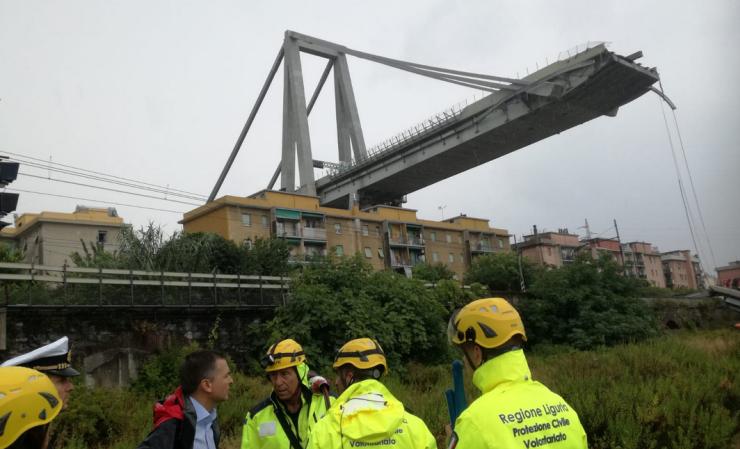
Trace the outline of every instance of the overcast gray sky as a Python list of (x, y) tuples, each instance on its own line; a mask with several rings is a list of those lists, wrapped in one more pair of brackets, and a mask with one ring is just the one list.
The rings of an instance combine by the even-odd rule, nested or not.
[[(740, 118), (737, 82), (740, 77), (740, 3), (736, 1), (588, 1), (372, 2), (122, 1), (0, 1), (0, 153), (11, 152), (198, 193), (209, 193), (238, 135), (288, 29), (385, 56), (456, 69), (508, 76), (523, 76), (565, 50), (590, 41), (609, 41), (611, 50), (624, 55), (643, 50), (642, 64), (659, 68), (667, 95), (678, 105), (677, 118), (717, 265), (740, 259)], [(658, 96), (648, 94), (621, 109), (615, 118), (603, 117), (409, 195), (407, 207), (417, 209), (420, 218), (438, 219), (462, 213), (484, 218), (520, 237), (535, 224), (545, 231), (565, 227), (583, 234), (582, 223), (587, 217), (594, 233), (613, 237), (612, 219), (617, 219), (623, 241), (642, 240), (658, 245), (662, 251), (692, 248)], [(351, 58), (349, 64), (367, 144), (372, 145), (458, 102), (481, 93)], [(265, 187), (280, 155), (282, 79), (279, 75), (220, 193), (246, 196)], [(76, 204), (105, 205), (115, 202), (179, 211), (190, 210), (192, 206), (21, 176), (10, 188), (103, 200), (85, 201), (22, 193), (17, 212), (72, 211)], [(326, 88), (310, 117), (311, 136), (315, 159), (337, 160), (333, 91)], [(151, 220), (174, 232), (182, 215), (116, 205), (120, 215), (137, 227)], [(312, 92), (325, 61), (305, 54), (303, 60), (307, 91)], [(699, 244), (706, 266), (714, 266), (703, 232)], [(22, 172), (46, 176), (48, 172), (22, 166)], [(53, 173), (52, 178), (91, 182)]]

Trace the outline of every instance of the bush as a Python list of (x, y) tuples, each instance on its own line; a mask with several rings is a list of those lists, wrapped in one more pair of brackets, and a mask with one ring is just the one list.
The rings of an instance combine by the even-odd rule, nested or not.
[(417, 279), (433, 283), (439, 282), (443, 280), (452, 280), (454, 276), (454, 272), (448, 268), (445, 264), (441, 263), (432, 264), (420, 263), (413, 267), (413, 277)]
[(174, 390), (180, 383), (179, 375), (180, 371), (180, 367), (186, 355), (200, 348), (195, 343), (187, 346), (171, 348), (154, 355), (147, 359), (139, 370), (137, 379), (133, 382), (131, 387), (133, 391), (147, 395), (153, 398), (163, 398)]
[(502, 252), (481, 256), (474, 259), (470, 268), (465, 276), (465, 282), (469, 284), (476, 283), (482, 284), (492, 291), (500, 291), (517, 292), (521, 290), (521, 283), (520, 268), (526, 284), (528, 285), (538, 269), (525, 258), (520, 259), (516, 253), (510, 252)]
[(311, 364), (321, 368), (329, 366), (337, 349), (348, 340), (360, 337), (376, 338), (380, 342), (388, 356), (392, 365), (398, 365), (401, 360), (413, 360), (428, 361), (444, 359), (448, 354), (444, 328), (448, 315), (447, 310), (421, 281), (406, 278), (393, 272), (384, 271), (376, 272), (361, 257), (357, 256), (339, 261), (329, 260), (325, 264), (306, 267), (291, 285), (291, 299), (287, 305), (278, 309), (275, 317), (270, 324), (272, 342), (290, 337), (300, 342), (308, 353)]
[(622, 276), (619, 267), (607, 257), (594, 260), (587, 255), (579, 255), (574, 263), (560, 268), (541, 272), (536, 278), (526, 297), (518, 306), (524, 321), (530, 343), (534, 344), (542, 342), (571, 345), (580, 349), (592, 348), (601, 345), (608, 345), (641, 340), (657, 334), (657, 324), (651, 309), (635, 296), (641, 284), (638, 280)]

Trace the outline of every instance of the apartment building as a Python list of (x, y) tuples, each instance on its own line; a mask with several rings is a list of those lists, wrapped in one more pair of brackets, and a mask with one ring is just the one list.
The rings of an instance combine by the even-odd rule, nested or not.
[(110, 252), (118, 249), (118, 239), (121, 229), (124, 225), (123, 218), (119, 217), (114, 208), (91, 208), (78, 205), (74, 212), (70, 213), (55, 212), (25, 213), (16, 218), (13, 227), (3, 228), (0, 232), (0, 241), (10, 243), (22, 252), (25, 263), (53, 266), (71, 265), (70, 255), (76, 252), (83, 253), (83, 242), (89, 248), (96, 246)]
[(666, 284), (661, 256), (657, 248), (646, 242), (629, 242), (622, 246), (624, 256), (626, 271), (632, 275), (648, 281), (653, 286), (665, 288)]
[(321, 207), (317, 197), (283, 192), (264, 190), (248, 197), (225, 196), (186, 213), (181, 221), (185, 232), (213, 232), (233, 241), (250, 245), (258, 238), (282, 237), (289, 243), (292, 261), (301, 262), (316, 256), (325, 256), (331, 253), (340, 256), (360, 254), (376, 269), (392, 269), (410, 275), (412, 266), (422, 262), (446, 264), (460, 280), (473, 259), (479, 255), (510, 250), (507, 230), (489, 227), (489, 220), (462, 216), (442, 221), (417, 219), (416, 210), (389, 206), (375, 206), (361, 210), (356, 207), (350, 210)]
[(680, 288), (697, 289), (704, 288), (703, 275), (697, 255), (692, 256), (689, 250), (677, 250), (661, 253), (661, 259), (667, 288)]
[(718, 276), (717, 279), (717, 285), (721, 287), (740, 289), (740, 260), (731, 262), (726, 266), (716, 268)]
[(605, 238), (592, 238), (583, 241), (585, 247), (590, 251), (593, 258), (597, 258), (604, 254), (609, 255), (615, 262), (621, 266), (623, 266), (624, 262), (622, 246), (617, 239)]
[(532, 262), (536, 264), (553, 267), (560, 267), (574, 261), (576, 253), (581, 245), (578, 235), (569, 233), (567, 229), (560, 229), (556, 232), (547, 232), (539, 233), (535, 231), (533, 234), (523, 236), (523, 241), (517, 244), (516, 247), (521, 254)]

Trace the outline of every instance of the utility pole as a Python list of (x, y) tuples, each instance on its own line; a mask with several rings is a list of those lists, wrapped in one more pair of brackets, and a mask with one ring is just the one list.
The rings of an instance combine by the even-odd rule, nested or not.
[(588, 219), (584, 219), (585, 223), (585, 225), (584, 227), (586, 231), (586, 236), (587, 240), (591, 240), (591, 233), (589, 224), (587, 220)]
[(623, 273), (626, 274), (626, 265), (625, 261), (623, 248), (621, 242), (616, 219), (613, 220), (617, 238), (618, 244), (619, 244), (620, 256), (623, 269)]

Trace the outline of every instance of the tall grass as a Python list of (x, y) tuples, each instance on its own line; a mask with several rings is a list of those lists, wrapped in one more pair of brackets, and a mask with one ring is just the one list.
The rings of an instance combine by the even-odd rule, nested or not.
[[(565, 347), (539, 347), (528, 356), (534, 377), (561, 395), (577, 410), (588, 435), (590, 448), (652, 449), (665, 448), (740, 448), (740, 332), (713, 331), (675, 333), (641, 343), (589, 351), (578, 351)], [(131, 390), (79, 389), (74, 392), (71, 406), (56, 426), (64, 435), (64, 444), (56, 447), (114, 449), (133, 448), (147, 434), (151, 424), (151, 405), (156, 398)], [(415, 414), (424, 420), (437, 437), (440, 448), (445, 447), (444, 426), (448, 420), (443, 391), (451, 385), (449, 366), (408, 365), (401, 370), (393, 370), (384, 383)], [(247, 409), (268, 395), (271, 388), (264, 377), (248, 377), (236, 372), (229, 400), (219, 407), (219, 419), (224, 435), (221, 448), (234, 449), (239, 448), (242, 421)], [(470, 383), (469, 372), (466, 381), (469, 400), (476, 395)]]

